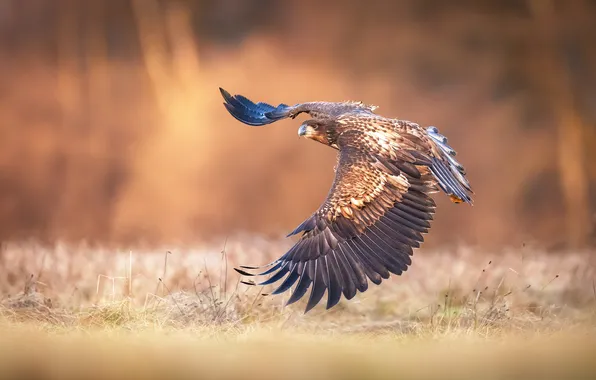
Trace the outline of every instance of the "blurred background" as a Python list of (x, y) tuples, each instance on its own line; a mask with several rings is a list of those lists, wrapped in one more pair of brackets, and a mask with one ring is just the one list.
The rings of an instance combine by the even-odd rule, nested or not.
[(101, 244), (189, 244), (240, 232), (278, 238), (293, 229), (316, 209), (324, 199), (332, 182), (336, 151), (296, 136), (300, 120), (290, 120), (254, 129), (235, 121), (224, 109), (218, 87), (272, 104), (320, 100), (359, 100), (380, 106), (378, 113), (438, 127), (458, 153), (476, 193), (475, 206), (455, 205), (440, 193), (436, 197), (439, 208), (425, 247), (468, 244), (489, 249), (533, 243), (552, 250), (584, 248), (596, 244), (596, 1), (514, 0), (475, 1), (409, 0), (398, 1), (230, 0), (174, 1), (143, 0), (0, 0), (0, 240), (9, 241), (32, 238), (48, 242), (85, 240)]

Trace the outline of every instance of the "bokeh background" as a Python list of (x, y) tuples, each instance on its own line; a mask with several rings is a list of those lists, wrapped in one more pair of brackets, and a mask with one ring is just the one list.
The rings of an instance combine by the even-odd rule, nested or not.
[(236, 0), (170, 1), (145, 0), (0, 0), (0, 240), (9, 241), (32, 238), (47, 242), (84, 240), (100, 244), (189, 244), (240, 232), (278, 238), (298, 225), (323, 202), (333, 178), (334, 150), (296, 136), (299, 120), (288, 120), (263, 128), (252, 128), (235, 121), (223, 108), (218, 87), (269, 103), (354, 99), (380, 106), (378, 113), (436, 126), (447, 136), (467, 170), (476, 195), (474, 207), (451, 204), (445, 195), (437, 194), (439, 209), (424, 247), (469, 244), (488, 249), (532, 243), (551, 250), (587, 247), (596, 243), (596, 0), (473, 1), (411, 0), (394, 1)]

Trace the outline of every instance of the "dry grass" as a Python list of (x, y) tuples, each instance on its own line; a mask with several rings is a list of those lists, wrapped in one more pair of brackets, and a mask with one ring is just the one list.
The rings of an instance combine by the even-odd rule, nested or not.
[(40, 378), (66, 378), (93, 369), (95, 378), (113, 378), (125, 371), (135, 371), (138, 378), (182, 378), (200, 375), (204, 378), (230, 378), (316, 377), (386, 378), (399, 373), (406, 377), (511, 378), (538, 375), (543, 378), (596, 372), (593, 362), (596, 315), (595, 269), (587, 252), (554, 256), (528, 248), (492, 255), (464, 247), (455, 251), (418, 251), (411, 270), (327, 311), (323, 304), (304, 316), (302, 303), (288, 308), (281, 307), (288, 296), (266, 296), (270, 288), (245, 286), (231, 269), (234, 265), (265, 263), (290, 245), (290, 241), (274, 242), (237, 236), (217, 245), (175, 250), (118, 251), (80, 246), (43, 247), (35, 244), (5, 244), (0, 254), (2, 300), (0, 308), (1, 351), (0, 372), (23, 376), (26, 372)]
[(192, 333), (140, 334), (132, 332), (72, 333), (65, 335), (48, 335), (32, 329), (20, 329), (2, 332), (0, 370), (6, 378), (72, 378), (105, 379), (115, 378), (172, 379), (196, 378), (215, 379), (297, 379), (316, 378), (383, 379), (395, 378), (452, 379), (525, 379), (532, 378), (549, 379), (592, 378), (596, 373), (594, 336), (583, 334), (479, 341), (475, 340), (464, 341), (455, 337), (446, 337), (440, 341), (424, 340), (412, 340), (396, 333), (378, 336), (289, 333), (272, 329), (213, 334), (211, 330), (197, 330)]

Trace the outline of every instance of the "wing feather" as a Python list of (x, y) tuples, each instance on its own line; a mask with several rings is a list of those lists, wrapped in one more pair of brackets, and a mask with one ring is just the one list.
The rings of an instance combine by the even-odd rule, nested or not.
[[(309, 264), (312, 264), (313, 269), (308, 271), (312, 271), (313, 281), (313, 285), (307, 305), (305, 311), (306, 312), (310, 311), (313, 307), (317, 305), (323, 297), (327, 289), (323, 279), (321, 264), (325, 261), (317, 259), (309, 262)], [(311, 265), (309, 265), (310, 270)]]
[(335, 117), (346, 112), (353, 111), (357, 111), (371, 113), (376, 107), (363, 104), (359, 102), (309, 102), (296, 104), (292, 106), (282, 103), (276, 106), (263, 102), (256, 103), (242, 95), (232, 95), (227, 91), (220, 87), (219, 89), (224, 101), (223, 105), (230, 114), (239, 121), (250, 126), (264, 126), (286, 118), (293, 118), (302, 113), (306, 113), (314, 117)]
[(331, 253), (323, 257), (327, 265), (329, 282), (328, 289), (329, 292), (327, 305), (326, 308), (329, 309), (334, 306), (340, 301), (343, 288), (343, 283), (337, 262), (335, 260), (334, 255), (335, 254)]
[(317, 211), (298, 226), (290, 235), (300, 235), (299, 239), (266, 273), (274, 275), (264, 283), (270, 284), (284, 279), (273, 294), (283, 293), (295, 287), (286, 305), (297, 302), (305, 296), (310, 288), (305, 312), (316, 306), (327, 292), (327, 309), (339, 303), (342, 296), (350, 300), (358, 293), (368, 290), (368, 282), (378, 285), (392, 274), (400, 275), (408, 269), (413, 252), (423, 241), (423, 234), (428, 232), (435, 208), (434, 203), (427, 193), (433, 183), (425, 170), (385, 157), (380, 161), (377, 157), (347, 145), (341, 145), (335, 179), (325, 201)]
[[(262, 102), (256, 103), (241, 95), (232, 95), (220, 88), (226, 109), (236, 118), (249, 125), (264, 125), (286, 118), (293, 118), (304, 112), (316, 119), (333, 119), (333, 123), (343, 128), (335, 143), (339, 150), (339, 159), (333, 183), (326, 199), (316, 212), (305, 220), (287, 236), (298, 235), (299, 239), (286, 253), (269, 265), (262, 275), (272, 275), (262, 285), (282, 281), (273, 294), (286, 292), (295, 286), (287, 305), (299, 301), (310, 291), (306, 306), (306, 312), (315, 307), (327, 292), (327, 308), (334, 307), (344, 296), (347, 300), (368, 289), (368, 282), (378, 285), (392, 274), (401, 275), (412, 263), (413, 250), (421, 246), (430, 228), (436, 205), (430, 194), (441, 190), (467, 201), (469, 188), (463, 167), (454, 160), (444, 138), (433, 129), (425, 131), (417, 124), (401, 120), (383, 118), (373, 113), (374, 108), (355, 102), (334, 103), (326, 102), (303, 103), (290, 106), (283, 104), (276, 106)], [(244, 275), (253, 275), (248, 271), (262, 268), (243, 267), (238, 272)]]

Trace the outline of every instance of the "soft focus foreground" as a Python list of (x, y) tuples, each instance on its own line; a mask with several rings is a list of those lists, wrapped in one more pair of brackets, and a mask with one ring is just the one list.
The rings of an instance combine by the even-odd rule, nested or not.
[(290, 244), (245, 237), (230, 237), (227, 242), (192, 249), (137, 251), (104, 250), (81, 246), (4, 245), (0, 258), (3, 274), (0, 285), (5, 296), (0, 307), (0, 327), (2, 334), (0, 368), (4, 374), (31, 374), (39, 378), (62, 378), (92, 371), (94, 378), (114, 378), (128, 370), (138, 378), (188, 377), (215, 378), (278, 378), (281, 371), (288, 378), (320, 377), (389, 378), (396, 376), (420, 378), (522, 378), (533, 375), (556, 378), (566, 375), (596, 374), (593, 358), (596, 320), (596, 286), (592, 254), (570, 252), (563, 258), (526, 247), (497, 255), (464, 248), (454, 251), (419, 251), (414, 256), (415, 264), (401, 277), (393, 277), (327, 312), (321, 305), (304, 316), (302, 303), (283, 308), (287, 295), (267, 296), (270, 287), (256, 287), (239, 283), (239, 276), (229, 269), (237, 264), (253, 262), (255, 256), (270, 260)]
[(23, 328), (16, 331), (1, 331), (4, 339), (0, 345), (0, 370), (5, 378), (64, 379), (109, 379), (124, 378), (147, 379), (328, 379), (396, 379), (591, 379), (596, 375), (596, 365), (593, 361), (596, 348), (593, 332), (564, 335), (505, 338), (496, 341), (456, 340), (450, 337), (439, 342), (421, 341), (394, 334), (378, 337), (357, 335), (341, 336), (330, 334), (290, 334), (272, 329), (215, 335), (179, 333), (164, 335), (122, 332), (112, 333), (107, 340), (104, 335), (75, 333), (65, 336), (58, 334), (41, 336), (38, 331)]

